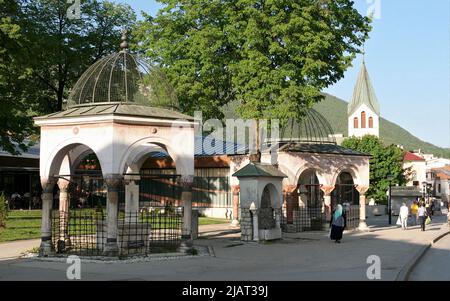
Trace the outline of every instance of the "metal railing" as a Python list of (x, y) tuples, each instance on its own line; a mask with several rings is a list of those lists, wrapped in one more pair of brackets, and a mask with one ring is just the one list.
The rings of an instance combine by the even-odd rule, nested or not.
[[(119, 256), (140, 255), (146, 255), (153, 253), (173, 252), (179, 247), (181, 240), (183, 217), (182, 207), (164, 206), (166, 207), (149, 207), (136, 212), (118, 212), (117, 227), (117, 243), (119, 251)], [(107, 241), (107, 215), (102, 211), (91, 209), (85, 209), (77, 210), (73, 209), (68, 212), (52, 210), (52, 244), (56, 254), (71, 254), (83, 256), (101, 256)]]

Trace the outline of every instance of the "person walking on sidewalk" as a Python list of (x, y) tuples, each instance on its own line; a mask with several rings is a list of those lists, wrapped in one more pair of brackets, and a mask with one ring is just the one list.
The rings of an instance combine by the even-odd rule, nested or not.
[(417, 225), (418, 223), (418, 211), (419, 205), (418, 207), (417, 201), (414, 201), (412, 205), (411, 206), (411, 214), (412, 224)]
[(340, 243), (341, 240), (343, 235), (343, 232), (346, 226), (346, 217), (343, 211), (343, 207), (339, 204), (333, 214), (332, 218), (330, 222), (331, 229), (330, 238), (331, 240), (335, 240), (336, 243)]
[(427, 216), (427, 213), (425, 207), (423, 203), (421, 203), (418, 210), (418, 214), (419, 220), (421, 227), (421, 231), (425, 231), (425, 224)]
[(407, 230), (407, 223), (409, 214), (409, 210), (405, 203), (403, 203), (400, 209), (399, 216), (400, 217), (401, 225), (403, 230)]

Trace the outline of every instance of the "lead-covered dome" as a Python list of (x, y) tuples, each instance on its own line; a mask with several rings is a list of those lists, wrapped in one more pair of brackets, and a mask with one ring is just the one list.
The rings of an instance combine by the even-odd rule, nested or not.
[(298, 119), (294, 118), (290, 119), (285, 126), (282, 127), (280, 135), (281, 137), (281, 143), (290, 143), (292, 142), (302, 144), (336, 144), (336, 141), (333, 129), (329, 123), (322, 114), (313, 109), (309, 109), (303, 117)]
[(114, 103), (133, 103), (141, 105), (171, 109), (178, 109), (178, 103), (175, 91), (164, 74), (160, 69), (147, 63), (146, 61), (135, 54), (131, 54), (128, 50), (128, 45), (126, 41), (126, 31), (122, 37), (121, 51), (102, 58), (95, 63), (86, 70), (74, 86), (70, 93), (67, 104), (68, 108), (83, 104)]

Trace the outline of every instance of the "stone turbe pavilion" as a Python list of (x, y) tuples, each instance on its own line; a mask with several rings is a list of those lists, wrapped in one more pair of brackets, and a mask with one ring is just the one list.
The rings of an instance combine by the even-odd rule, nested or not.
[(176, 99), (166, 85), (166, 80), (163, 75), (137, 56), (130, 53), (124, 35), (120, 52), (104, 57), (87, 69), (72, 89), (65, 110), (45, 116), (35, 118), (35, 122), (41, 129), (40, 154), (40, 176), (43, 189), (42, 202), (42, 232), (41, 255), (51, 254), (55, 247), (52, 223), (53, 195), (55, 184), (59, 189), (59, 212), (69, 212), (68, 188), (82, 160), (89, 155), (95, 155), (100, 167), (99, 171), (106, 188), (106, 215), (104, 244), (101, 249), (104, 255), (116, 255), (120, 253), (119, 240), (121, 229), (118, 223), (119, 199), (124, 198), (125, 213), (139, 212), (144, 200), (149, 194), (155, 200), (163, 199), (161, 190), (143, 193), (142, 181), (144, 164), (154, 174), (177, 174), (177, 181), (168, 186), (175, 186), (181, 190), (179, 196), (171, 195), (175, 203), (182, 206), (181, 238), (192, 239), (192, 197), (213, 199), (212, 195), (217, 193), (217, 188), (205, 189), (193, 180), (205, 181), (197, 176), (199, 171), (220, 170), (221, 182), (226, 182), (230, 198), (229, 208), (222, 208), (232, 212), (232, 225), (243, 227), (241, 239), (247, 241), (280, 238), (281, 231), (294, 232), (320, 229), (330, 219), (331, 213), (337, 204), (348, 203), (357, 209), (358, 217), (356, 227), (362, 230), (367, 229), (365, 222), (365, 195), (369, 186), (369, 156), (337, 145), (331, 127), (322, 115), (311, 109), (300, 122), (291, 120), (282, 130), (278, 146), (262, 153), (260, 163), (251, 162), (249, 152), (236, 152), (240, 146), (228, 141), (214, 141), (224, 144), (224, 153), (210, 154), (196, 153), (197, 144), (208, 138), (195, 136), (195, 119), (176, 111)]
[(152, 98), (152, 85), (156, 73), (141, 59), (127, 50), (127, 43), (123, 36), (122, 50), (99, 60), (84, 73), (75, 85), (69, 96), (67, 110), (35, 118), (35, 123), (41, 128), (40, 169), (41, 184), (43, 188), (42, 207), (42, 234), (41, 253), (45, 255), (52, 251), (52, 236), (51, 215), (53, 196), (53, 190), (55, 183), (60, 187), (59, 210), (69, 211), (67, 189), (75, 168), (87, 154), (94, 153), (98, 159), (107, 191), (107, 233), (104, 254), (113, 255), (118, 253), (117, 236), (118, 229), (117, 220), (119, 191), (125, 185), (125, 211), (131, 212), (139, 210), (139, 187), (137, 183), (141, 166), (152, 152), (158, 151), (166, 153), (174, 160), (177, 174), (181, 176), (179, 182), (183, 188), (182, 198), (184, 209), (183, 236), (190, 236), (191, 188), (194, 171), (194, 119), (171, 109), (170, 100), (165, 103), (167, 108), (163, 108), (159, 98)]

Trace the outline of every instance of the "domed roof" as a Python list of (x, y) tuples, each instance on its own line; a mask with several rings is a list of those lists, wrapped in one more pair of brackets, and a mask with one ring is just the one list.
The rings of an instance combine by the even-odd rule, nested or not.
[(121, 51), (102, 58), (87, 69), (79, 79), (72, 89), (67, 102), (67, 108), (90, 103), (94, 104), (105, 103), (132, 103), (141, 105), (171, 109), (178, 109), (178, 102), (174, 90), (165, 76), (158, 68), (149, 64), (137, 55), (129, 53), (126, 38), (126, 31), (122, 37)]
[(291, 142), (303, 144), (336, 144), (336, 142), (333, 129), (325, 117), (315, 110), (310, 108), (306, 113), (305, 116), (300, 119), (292, 118), (288, 121), (286, 125), (282, 127), (280, 133), (281, 139), (280, 143), (289, 143)]

